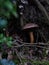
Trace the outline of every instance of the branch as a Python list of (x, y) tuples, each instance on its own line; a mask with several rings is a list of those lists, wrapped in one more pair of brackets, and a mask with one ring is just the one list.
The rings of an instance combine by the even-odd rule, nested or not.
[[(44, 12), (44, 17), (48, 19), (47, 20), (49, 21), (49, 16), (43, 5), (38, 1), (40, 0), (35, 0), (38, 6), (38, 7), (42, 12), (43, 14)], [(49, 22), (46, 22), (47, 23), (49, 24)]]
[(22, 63), (21, 57), (20, 56), (16, 48), (16, 54), (21, 63)]

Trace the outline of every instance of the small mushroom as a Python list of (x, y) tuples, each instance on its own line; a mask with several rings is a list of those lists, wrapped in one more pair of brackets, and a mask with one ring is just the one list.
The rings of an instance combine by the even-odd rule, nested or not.
[(33, 23), (29, 23), (25, 25), (22, 29), (23, 30), (29, 32), (30, 39), (30, 43), (34, 43), (34, 36), (33, 31), (37, 29), (39, 26), (37, 24)]

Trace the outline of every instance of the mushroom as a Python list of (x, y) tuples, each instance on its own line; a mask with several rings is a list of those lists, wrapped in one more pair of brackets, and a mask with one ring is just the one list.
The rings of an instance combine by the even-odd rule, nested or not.
[(25, 25), (22, 29), (23, 30), (29, 32), (30, 39), (30, 43), (34, 43), (34, 36), (33, 31), (39, 27), (37, 24), (33, 23), (29, 23)]

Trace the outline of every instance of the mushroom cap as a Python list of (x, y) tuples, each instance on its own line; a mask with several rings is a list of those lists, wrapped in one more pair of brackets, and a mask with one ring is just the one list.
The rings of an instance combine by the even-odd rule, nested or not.
[(22, 30), (31, 29), (38, 28), (39, 26), (37, 24), (33, 23), (29, 23), (25, 25), (22, 29)]

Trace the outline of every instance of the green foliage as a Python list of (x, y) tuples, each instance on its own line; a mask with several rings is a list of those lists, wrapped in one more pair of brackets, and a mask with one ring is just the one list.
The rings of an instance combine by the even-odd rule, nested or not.
[(46, 49), (44, 49), (43, 53), (43, 57), (46, 57), (47, 56), (46, 51)]
[(9, 0), (0, 0), (0, 15), (1, 17), (5, 17), (10, 18), (10, 16), (11, 14), (15, 16), (17, 19), (18, 15), (17, 12), (16, 5), (15, 5)]
[(33, 63), (31, 64), (36, 65), (49, 65), (49, 62), (47, 61), (33, 61)]
[(14, 60), (15, 65), (16, 64), (19, 64), (20, 63), (18, 59)]
[[(31, 62), (31, 60), (23, 59), (22, 60), (23, 65), (25, 65), (23, 64), (29, 61), (32, 65), (49, 65), (49, 61), (36, 61), (32, 60)], [(18, 60), (13, 61), (17, 64), (21, 63), (19, 62), (18, 61)]]
[(49, 61), (37, 61), (31, 60), (33, 61), (24, 59), (23, 60), (22, 59), (23, 63), (28, 62), (28, 61), (32, 63), (32, 65), (49, 65)]
[(2, 48), (2, 44), (6, 44), (8, 47), (12, 47), (12, 37), (7, 37), (2, 34), (0, 34), (0, 48)]

